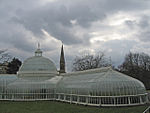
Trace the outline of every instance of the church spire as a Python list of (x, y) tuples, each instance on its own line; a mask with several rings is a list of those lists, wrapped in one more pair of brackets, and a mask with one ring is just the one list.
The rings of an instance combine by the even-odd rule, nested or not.
[(60, 73), (65, 73), (65, 62), (64, 53), (63, 46), (62, 44), (61, 50), (60, 63)]

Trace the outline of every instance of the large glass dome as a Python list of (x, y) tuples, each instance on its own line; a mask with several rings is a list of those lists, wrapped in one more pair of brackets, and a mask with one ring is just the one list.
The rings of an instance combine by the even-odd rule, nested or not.
[(35, 77), (41, 76), (39, 77), (49, 76), (53, 76), (57, 75), (57, 71), (56, 67), (52, 61), (47, 58), (46, 58), (42, 56), (42, 51), (39, 49), (38, 48), (35, 52), (35, 56), (29, 58), (24, 61), (18, 72), (18, 76), (21, 77), (26, 77), (30, 76)]
[(33, 72), (40, 71), (46, 71), (53, 72), (54, 74), (56, 71), (57, 73), (56, 68), (53, 62), (50, 60), (41, 56), (42, 57), (37, 56), (33, 56), (35, 57), (31, 57), (25, 60), (20, 69), (19, 72), (24, 72), (35, 71)]

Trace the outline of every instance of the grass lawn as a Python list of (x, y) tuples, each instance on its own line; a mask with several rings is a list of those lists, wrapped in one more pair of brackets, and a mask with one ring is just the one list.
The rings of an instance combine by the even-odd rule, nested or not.
[(127, 107), (113, 107), (115, 108), (109, 107), (95, 107), (85, 106), (73, 104), (64, 103), (60, 102), (49, 101), (45, 101), (27, 102), (14, 102), (4, 101), (0, 101), (0, 113), (141, 113), (148, 107), (147, 105), (143, 106)]

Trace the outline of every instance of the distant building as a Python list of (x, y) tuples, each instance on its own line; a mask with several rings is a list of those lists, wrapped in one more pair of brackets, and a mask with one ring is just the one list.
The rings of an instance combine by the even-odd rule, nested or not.
[(58, 71), (54, 63), (49, 59), (42, 56), (42, 52), (40, 48), (35, 51), (35, 55), (31, 57), (26, 59), (20, 68), (16, 75), (6, 75), (0, 74), (0, 100), (26, 101), (49, 100), (54, 100), (66, 102), (86, 105), (95, 106), (130, 106), (146, 104), (148, 102), (148, 98), (146, 90), (144, 84), (138, 80), (116, 71), (109, 67), (94, 69), (83, 71), (71, 73), (65, 73), (65, 61), (64, 56), (63, 45), (61, 50), (60, 65), (60, 71)]
[(8, 66), (8, 62), (3, 62), (5, 63), (0, 63), (0, 74), (6, 74), (7, 72)]

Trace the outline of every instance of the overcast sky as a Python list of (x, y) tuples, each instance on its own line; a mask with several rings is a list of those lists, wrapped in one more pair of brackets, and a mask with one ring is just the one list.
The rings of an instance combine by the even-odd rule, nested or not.
[(111, 57), (114, 65), (118, 65), (122, 63), (124, 57), (129, 51), (136, 52), (144, 52), (150, 55), (150, 0), (0, 0), (0, 49), (8, 49), (8, 52), (13, 56), (18, 58), (23, 61), (25, 59), (31, 56), (33, 56), (34, 52), (37, 47), (37, 43), (40, 42), (44, 55), (54, 61), (57, 67), (59, 67), (59, 61), (61, 45), (63, 41), (65, 53), (68, 71), (71, 69), (70, 65), (72, 61), (75, 57), (88, 51), (93, 54), (97, 53), (99, 51), (104, 51), (107, 57)]

